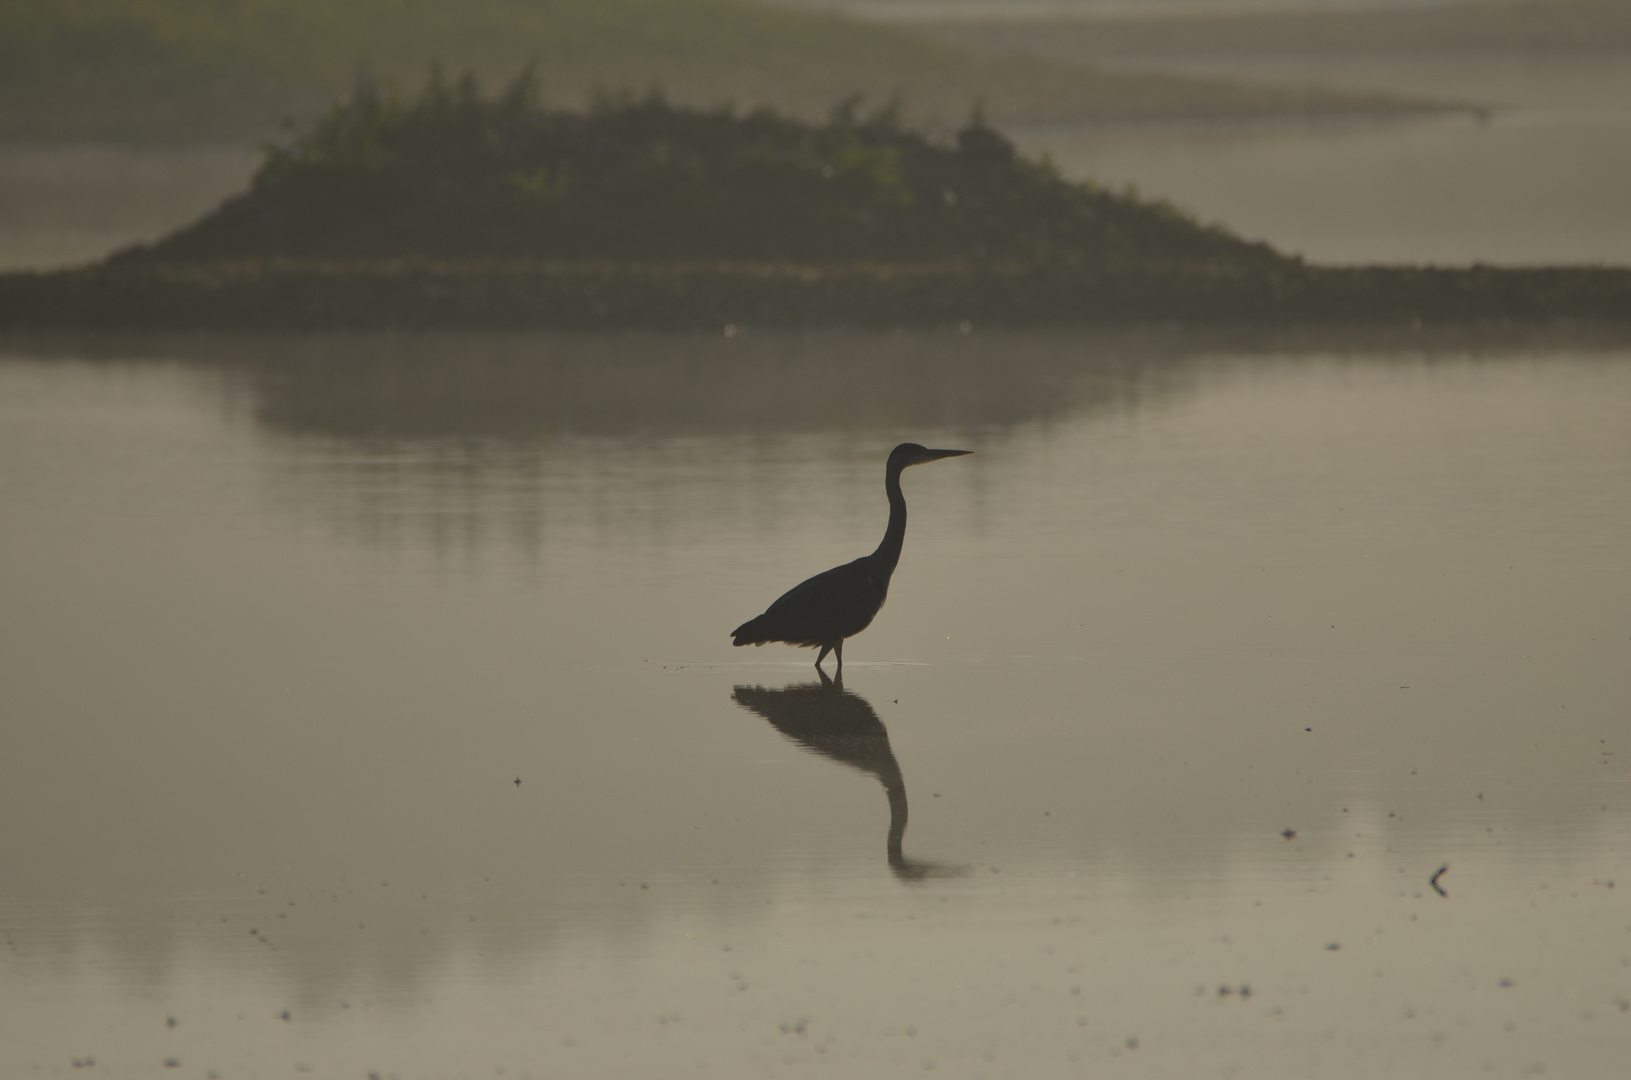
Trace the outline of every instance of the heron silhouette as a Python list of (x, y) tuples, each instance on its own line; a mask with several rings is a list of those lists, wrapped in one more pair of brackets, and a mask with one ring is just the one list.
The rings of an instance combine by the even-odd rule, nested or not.
[(819, 671), (829, 651), (837, 653), (837, 670), (842, 671), (842, 642), (866, 629), (886, 601), (890, 580), (901, 555), (907, 516), (906, 504), (900, 485), (901, 472), (908, 467), (972, 452), (961, 450), (929, 449), (915, 443), (901, 443), (890, 453), (886, 465), (886, 491), (890, 509), (886, 533), (874, 553), (811, 577), (782, 595), (762, 614), (732, 631), (733, 646), (781, 642), (801, 647), (820, 647), (815, 665)]

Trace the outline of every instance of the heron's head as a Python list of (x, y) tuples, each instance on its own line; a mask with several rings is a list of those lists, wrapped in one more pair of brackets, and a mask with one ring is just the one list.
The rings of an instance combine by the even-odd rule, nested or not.
[(897, 471), (906, 467), (927, 463), (945, 458), (970, 454), (972, 451), (947, 449), (931, 449), (915, 443), (902, 443), (895, 447), (888, 460), (887, 466), (890, 471)]

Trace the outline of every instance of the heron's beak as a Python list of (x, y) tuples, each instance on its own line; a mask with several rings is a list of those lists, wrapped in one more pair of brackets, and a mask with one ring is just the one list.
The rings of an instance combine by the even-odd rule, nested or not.
[(949, 449), (926, 449), (916, 457), (912, 464), (920, 464), (951, 457), (969, 455), (972, 451)]

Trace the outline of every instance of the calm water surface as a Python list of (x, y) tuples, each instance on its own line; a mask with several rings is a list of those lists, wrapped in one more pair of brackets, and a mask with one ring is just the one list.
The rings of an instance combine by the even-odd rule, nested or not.
[[(250, 1077), (1055, 1076), (1612, 1076), (1631, 1044), (1631, 346), (1570, 338), (1232, 339), (1191, 334), (749, 335), (736, 338), (586, 337), (8, 342), (0, 361), (0, 1072), (11, 1075)], [(818, 683), (808, 650), (731, 648), (726, 633), (805, 575), (871, 550), (883, 530), (882, 461), (901, 438), (976, 451), (906, 473), (912, 525), (888, 607), (850, 649), (841, 689)]]

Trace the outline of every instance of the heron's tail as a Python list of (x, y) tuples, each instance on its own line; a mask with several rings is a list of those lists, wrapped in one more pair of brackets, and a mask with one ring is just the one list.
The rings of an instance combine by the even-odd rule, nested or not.
[(761, 615), (741, 625), (732, 632), (733, 646), (760, 645), (775, 639), (767, 623), (766, 615)]

